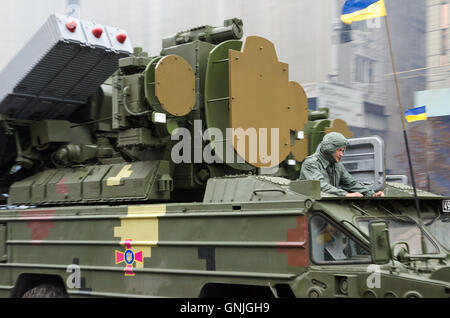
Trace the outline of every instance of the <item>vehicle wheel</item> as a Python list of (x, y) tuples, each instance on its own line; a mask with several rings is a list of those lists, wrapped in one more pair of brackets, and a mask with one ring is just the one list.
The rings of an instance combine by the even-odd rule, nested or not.
[(23, 294), (22, 298), (63, 298), (67, 297), (67, 296), (63, 290), (58, 286), (53, 285), (49, 284), (41, 284), (29, 290)]

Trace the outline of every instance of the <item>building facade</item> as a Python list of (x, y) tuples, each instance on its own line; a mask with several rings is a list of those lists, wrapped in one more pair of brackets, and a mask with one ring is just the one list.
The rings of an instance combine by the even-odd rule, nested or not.
[(450, 88), (450, 59), (449, 55), (450, 51), (450, 37), (448, 29), (449, 28), (450, 6), (447, 0), (427, 0), (427, 23), (426, 27), (427, 37), (426, 45), (427, 53), (427, 69), (426, 86), (427, 90), (446, 88)]

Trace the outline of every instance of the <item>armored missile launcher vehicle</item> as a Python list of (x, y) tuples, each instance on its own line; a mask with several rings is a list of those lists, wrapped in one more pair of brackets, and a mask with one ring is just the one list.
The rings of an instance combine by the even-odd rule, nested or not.
[[(7, 297), (150, 297), (221, 297), (225, 296), (300, 297), (450, 297), (449, 198), (422, 191), (418, 192), (422, 214), (417, 218), (411, 187), (384, 181), (383, 141), (376, 136), (365, 143), (369, 150), (361, 153), (361, 139), (351, 138), (346, 157), (348, 169), (375, 190), (384, 189), (386, 196), (379, 198), (349, 198), (332, 196), (321, 192), (319, 181), (298, 181), (301, 162), (315, 150), (325, 134), (336, 130), (349, 138), (353, 137), (344, 120), (329, 119), (327, 108), (308, 112), (307, 97), (301, 85), (289, 80), (289, 66), (279, 61), (273, 43), (256, 35), (243, 39), (243, 22), (238, 19), (227, 20), (219, 27), (204, 26), (180, 32), (163, 40), (160, 56), (149, 56), (141, 48), (133, 48), (126, 31), (60, 15), (53, 15), (0, 74), (0, 148), (0, 185), (7, 208), (0, 211), (0, 297)], [(381, 158), (375, 165), (370, 159)], [(365, 172), (375, 170), (371, 177)]]

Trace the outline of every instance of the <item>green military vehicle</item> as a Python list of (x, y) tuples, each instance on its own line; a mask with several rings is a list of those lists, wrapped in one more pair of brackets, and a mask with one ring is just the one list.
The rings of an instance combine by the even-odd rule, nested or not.
[(238, 19), (226, 20), (221, 27), (204, 26), (181, 32), (164, 39), (160, 56), (150, 57), (139, 48), (133, 48), (124, 30), (53, 14), (44, 26), (0, 74), (0, 117), (2, 157), (0, 164), (0, 185), (7, 205), (0, 213), (0, 297), (228, 297), (450, 297), (449, 199), (418, 190), (422, 218), (417, 218), (412, 188), (398, 183), (381, 182), (386, 196), (378, 198), (348, 198), (331, 196), (321, 192), (318, 181), (298, 181), (301, 162), (314, 151), (326, 133), (338, 131), (351, 138), (345, 121), (328, 119), (327, 109), (308, 111), (306, 94), (298, 83), (289, 81), (288, 65), (278, 61), (273, 43), (258, 36), (247, 37), (242, 43), (243, 23)]

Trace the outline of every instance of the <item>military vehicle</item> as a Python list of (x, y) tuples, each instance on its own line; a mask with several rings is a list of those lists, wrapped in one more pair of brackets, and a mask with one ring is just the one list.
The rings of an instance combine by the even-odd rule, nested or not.
[(329, 120), (327, 108), (309, 112), (306, 94), (299, 83), (289, 81), (288, 65), (278, 61), (273, 43), (259, 36), (251, 36), (242, 41), (243, 23), (238, 19), (227, 20), (219, 27), (203, 26), (180, 32), (163, 40), (160, 56), (148, 56), (142, 49), (133, 47), (125, 30), (54, 14), (0, 74), (1, 186), (7, 208), (0, 211), (0, 297), (228, 297), (450, 297), (449, 198), (418, 190), (422, 215), (417, 217), (411, 186), (384, 182), (384, 170), (378, 171), (372, 186), (385, 189), (386, 198), (348, 198), (331, 196), (321, 192), (319, 181), (298, 181), (301, 162), (314, 151), (326, 133), (337, 130), (352, 138), (345, 122), (339, 119)]

